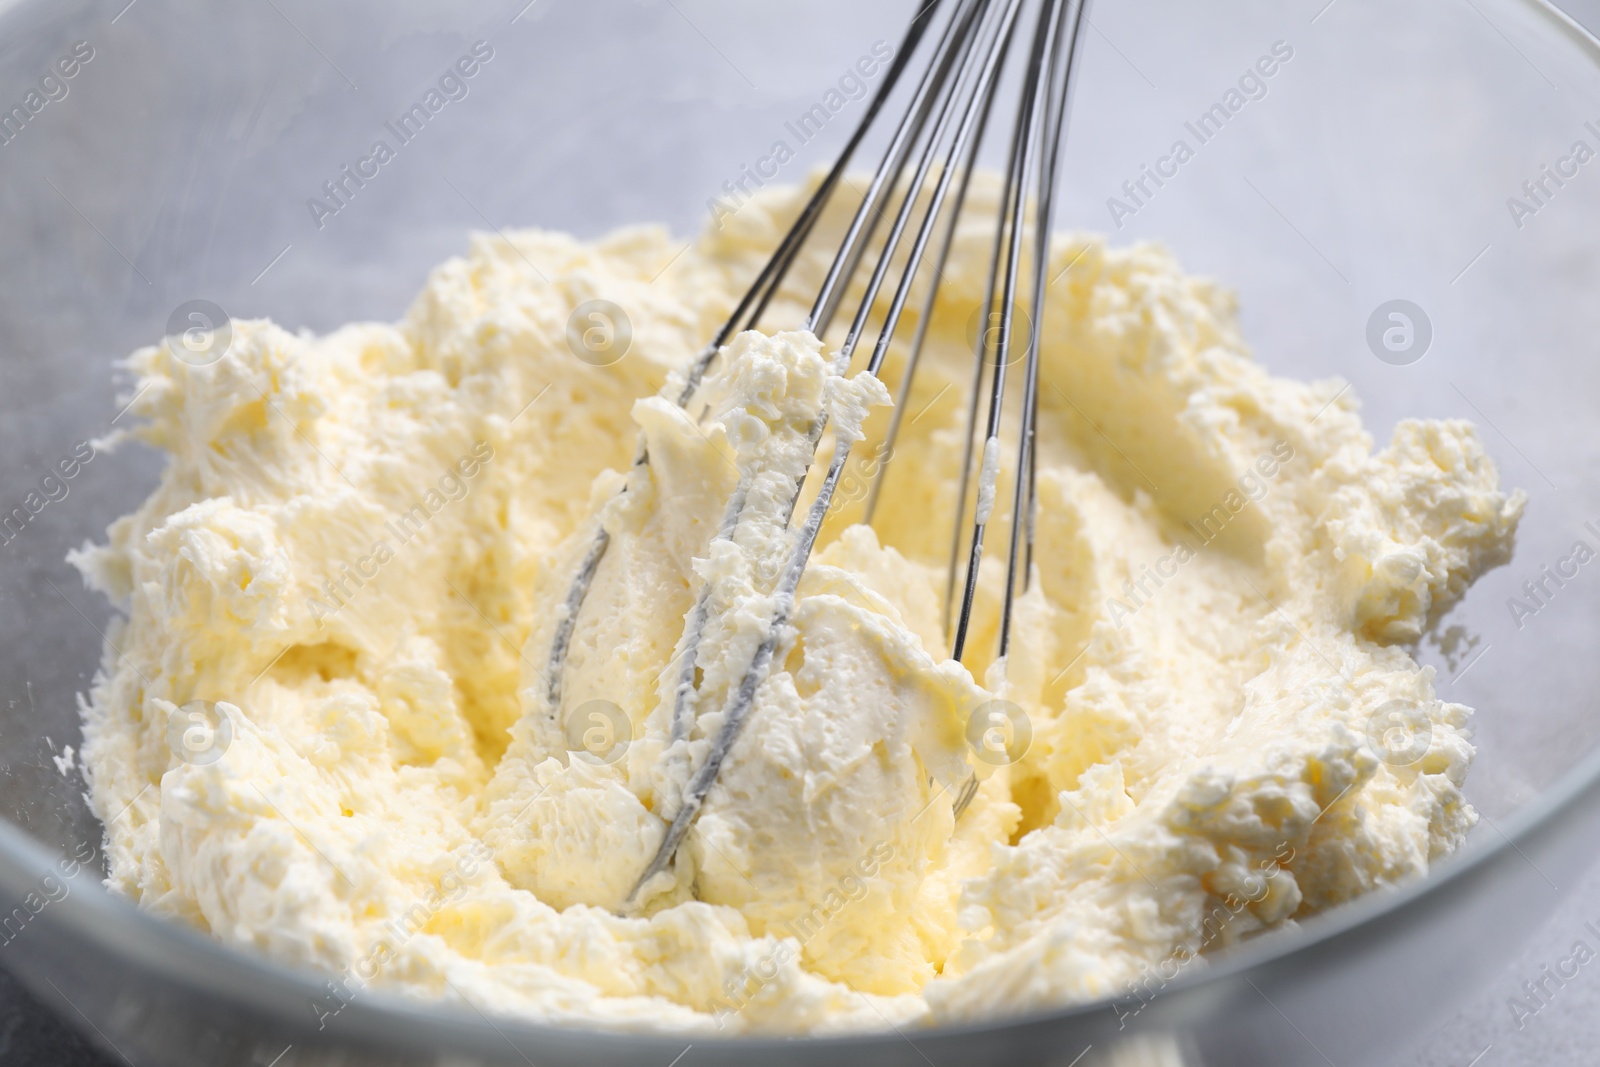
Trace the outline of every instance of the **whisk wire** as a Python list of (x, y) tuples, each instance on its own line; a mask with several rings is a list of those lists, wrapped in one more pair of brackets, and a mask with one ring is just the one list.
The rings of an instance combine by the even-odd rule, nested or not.
[[(935, 58), (924, 71), (905, 113), (896, 127), (882, 159), (832, 261), (811, 310), (800, 327), (819, 336), (825, 335), (837, 306), (883, 214), (884, 205), (892, 198), (906, 161), (944, 85), (961, 38), (960, 30), (971, 17), (974, 5), (966, 0), (959, 0), (935, 47)], [(886, 251), (879, 259), (880, 266), (890, 258)]]
[[(675, 403), (686, 409), (719, 351), (732, 337), (740, 320), (749, 314), (745, 329), (755, 327), (840, 183), (851, 159), (898, 83), (943, 0), (931, 0), (914, 14), (881, 82), (839, 156), (762, 269), (718, 331), (692, 363)], [(548, 715), (559, 716), (565, 665), (580, 610), (608, 548), (610, 536), (603, 525), (599, 526), (569, 586), (552, 639), (545, 675)], [(648, 453), (641, 434), (633, 466), (647, 465)]]
[[(866, 370), (878, 373), (960, 160), (1001, 66), (1007, 40), (1024, 0), (962, 0), (952, 13), (932, 59), (833, 260), (804, 328), (824, 332), (893, 192), (930, 116), (936, 115), (851, 325), (833, 364), (836, 372), (844, 374), (914, 211), (920, 191), (956, 112), (963, 84), (971, 88), (960, 121), (912, 246)], [(678, 808), (653, 858), (628, 896), (630, 900), (669, 865), (698, 815), (754, 704), (757, 690), (767, 676), (781, 633), (794, 606), (796, 591), (851, 450), (852, 439), (840, 435), (820, 487), (799, 530), (793, 535), (790, 552), (773, 593), (773, 610), (752, 660), (724, 705), (722, 723), (703, 760), (687, 782)], [(1015, 142), (1021, 145), (1008, 205), (1011, 239), (1004, 286), (1005, 316), (998, 348), (1003, 356), (1014, 302), (1021, 246), (1024, 179), (1030, 170), (1042, 131), (1034, 122), (1046, 81), (1039, 74), (1048, 56), (1053, 62), (1062, 6), (1045, 1), (1041, 6)], [(997, 451), (1004, 359), (997, 360), (985, 460)], [(707, 594), (704, 590), (691, 622), (684, 663), (696, 659)], [(982, 524), (976, 529), (970, 575), (975, 575), (982, 539)], [(809, 434), (814, 449), (823, 432), (825, 417), (818, 417)], [(727, 518), (735, 521), (743, 500), (731, 502)], [(789, 503), (791, 515), (799, 497), (801, 484), (797, 484)], [(685, 666), (679, 680), (692, 685), (691, 673)], [(962, 611), (963, 632), (970, 609), (970, 596)], [(986, 474), (992, 507), (993, 478)], [(689, 692), (680, 684), (680, 702)]]
[[(986, 532), (992, 513), (999, 464), (1000, 428), (1016, 303), (1017, 277), (1023, 244), (1026, 179), (1037, 143), (1037, 130), (1033, 123), (1039, 82), (1052, 6), (1044, 3), (1039, 10), (1039, 28), (1030, 51), (1022, 99), (1012, 142), (1011, 173), (1001, 205), (1001, 226), (1006, 232), (1004, 264), (1000, 282), (999, 328), (994, 340), (994, 358), (990, 379), (988, 408), (962, 602), (952, 642), (952, 657), (960, 659), (965, 651)], [(991, 303), (985, 310), (985, 327), (996, 313)], [(988, 351), (986, 342), (979, 345), (979, 352)]]
[[(944, 91), (956, 53), (971, 46), (971, 36), (962, 32), (981, 3), (961, 0), (963, 6), (947, 23), (935, 48), (940, 60), (929, 65), (915, 89), (911, 104), (899, 123), (826, 276), (806, 323), (813, 332), (824, 333), (837, 305), (831, 294), (842, 294), (869, 243), (915, 143), (933, 107), (950, 98)], [(699, 650), (709, 618), (710, 586), (701, 588), (686, 625), (669, 723), (669, 740), (675, 742), (688, 737), (692, 723)], [(835, 361), (835, 370), (847, 369), (852, 349), (864, 328), (867, 314), (904, 225), (905, 217), (916, 196), (914, 182), (886, 241), (864, 299)], [(749, 481), (742, 477), (727, 507), (715, 541), (733, 537), (748, 496)], [(719, 736), (707, 761), (714, 777), (726, 749)], [(744, 718), (736, 715), (725, 720), (724, 732), (729, 732), (729, 746)], [(808, 434), (813, 450), (823, 433), (825, 422), (819, 418)], [(698, 811), (699, 799), (680, 807), (679, 817)], [(798, 483), (785, 520), (791, 519), (800, 494)], [(660, 869), (654, 863), (640, 884)], [(661, 866), (671, 858), (657, 856)]]
[(986, 358), (994, 340), (992, 325), (994, 296), (1009, 226), (1009, 217), (1004, 208), (1011, 200), (1011, 190), (1016, 178), (1014, 162), (1017, 156), (1021, 127), (1019, 122), (1013, 128), (999, 203), (1003, 206), (996, 227), (992, 251), (990, 256), (975, 345), (971, 383), (967, 392), (968, 402), (952, 529), (943, 612), (944, 632), (952, 636), (952, 656), (959, 659), (965, 638), (965, 626), (953, 627), (955, 589), (969, 492), (971, 487), (975, 439), (985, 370), (993, 361)]
[(1004, 598), (1000, 617), (999, 656), (1008, 655), (1019, 566), (1024, 558), (1020, 543), (1026, 527), (1031, 527), (1037, 421), (1039, 360), (1044, 314), (1044, 300), (1049, 268), (1048, 255), (1054, 216), (1056, 173), (1059, 157), (1057, 147), (1066, 111), (1064, 99), (1058, 102), (1049, 90), (1058, 90), (1064, 97), (1068, 72), (1057, 65), (1058, 53), (1065, 53), (1069, 64), (1083, 0), (1069, 0), (1068, 4), (1053, 8), (1047, 51), (1050, 77), (1039, 85), (1046, 107), (1041, 133), (1049, 126), (1036, 194), (1033, 289), (1030, 302), (1033, 320), (1029, 333), (1023, 379), (1022, 425), (1018, 438), (1018, 452)]
[[(688, 782), (677, 810), (652, 860), (635, 885), (629, 899), (671, 862), (682, 840), (694, 822), (754, 704), (755, 693), (767, 673), (779, 635), (793, 606), (795, 592), (852, 443), (841, 438), (820, 490), (797, 536), (773, 594), (775, 605), (763, 639), (725, 707), (722, 724), (705, 757)], [(843, 292), (853, 264), (860, 261), (854, 250), (865, 247), (881, 213), (880, 201), (887, 202), (930, 115), (938, 105), (942, 120), (953, 90), (951, 75), (973, 51), (972, 19), (987, 6), (989, 0), (962, 0), (949, 20), (905, 116), (899, 124), (826, 277), (806, 324), (814, 332), (823, 330), (836, 305), (833, 294)], [(693, 669), (707, 616), (709, 589), (703, 589), (691, 616), (682, 654), (672, 722), (674, 735), (686, 736), (693, 692)], [(850, 347), (864, 329), (866, 317), (916, 199), (915, 184), (906, 193), (840, 355), (835, 360), (836, 372), (848, 367)], [(724, 531), (737, 522), (745, 487), (743, 479), (725, 515)], [(927, 142), (917, 171), (926, 174), (927, 159), (938, 143), (939, 119)], [(822, 435), (825, 421), (819, 417), (809, 434), (813, 448)], [(801, 491), (797, 483), (789, 503), (791, 514)], [(908, 261), (906, 271), (913, 272), (918, 264)]]
[[(952, 180), (956, 172), (956, 163), (972, 134), (985, 98), (998, 72), (1003, 50), (1003, 41), (1008, 37), (1022, 0), (1010, 0), (1003, 8), (995, 7), (994, 27), (979, 27), (978, 37), (992, 37), (992, 45), (987, 52), (969, 50), (969, 56), (987, 56), (984, 66), (974, 75), (978, 80), (964, 110), (959, 128), (952, 140), (929, 202), (928, 207), (909, 254), (907, 267), (893, 296), (867, 369), (876, 376), (880, 371)], [(924, 156), (907, 192), (901, 220), (907, 218), (933, 162), (933, 148), (942, 141), (946, 126), (953, 115), (952, 107), (960, 81), (953, 83), (942, 114), (928, 143), (929, 150)], [(877, 290), (869, 288), (868, 307)], [(881, 272), (890, 261), (886, 256), (879, 266)]]
[[(1044, 298), (1048, 268), (1049, 235), (1053, 232), (1054, 200), (1061, 137), (1070, 82), (1070, 71), (1083, 9), (1083, 0), (1072, 0), (1053, 12), (1048, 49), (1048, 86), (1039, 83), (1046, 94), (1047, 107), (1043, 126), (1049, 131), (1036, 194), (1033, 289), (1032, 296), (1033, 320), (1028, 339), (1022, 407), (1023, 424), (1018, 437), (1018, 456), (998, 656), (1007, 657), (1019, 561), (1019, 540), (1025, 524), (1028, 528), (1026, 557), (1022, 564), (1025, 587), (1031, 563), (1036, 459), (1035, 438), (1037, 425), (1039, 348), (1042, 342)], [(976, 773), (968, 777), (953, 805), (953, 817), (959, 819), (977, 794), (979, 782)], [(979, 558), (976, 554), (968, 573), (968, 591), (973, 588), (973, 574)], [(970, 600), (963, 604), (963, 626), (971, 610)], [(1065, 27), (1055, 20), (1065, 14)], [(966, 442), (971, 446), (971, 424)], [(1013, 227), (1022, 221), (1013, 217)]]
[[(872, 523), (903, 420), (912, 385), (944, 278), (944, 267), (954, 243), (975, 165), (977, 153), (983, 141), (996, 93), (997, 78), (987, 85), (977, 125), (962, 161), (960, 182), (947, 212), (947, 220), (915, 331), (909, 347), (905, 368), (899, 383), (883, 445), (883, 455), (872, 479), (862, 521), (868, 525)], [(1001, 43), (1000, 62), (1002, 68), (1013, 36), (1009, 30)]]

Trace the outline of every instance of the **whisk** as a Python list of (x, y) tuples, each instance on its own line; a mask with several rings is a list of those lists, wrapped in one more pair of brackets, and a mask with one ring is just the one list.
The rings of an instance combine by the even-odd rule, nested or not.
[[(830, 370), (846, 375), (908, 232), (911, 240), (865, 368), (878, 375), (942, 214), (946, 220), (884, 443), (890, 457), (964, 201), (1009, 55), (1030, 7), (1036, 7), (1010, 143), (982, 311), (986, 325), (975, 340), (965, 442), (944, 601), (944, 620), (953, 658), (960, 659), (967, 643), (985, 537), (996, 504), (1002, 428), (1032, 186), (1031, 329), (1027, 329), (1009, 543), (998, 639), (998, 656), (1007, 655), (1013, 604), (1031, 566), (1034, 438), (1038, 404), (1039, 341), (1056, 182), (1074, 55), (1087, 0), (931, 0), (914, 15), (876, 93), (834, 164), (733, 312), (688, 370), (676, 403), (687, 408), (722, 346), (739, 330), (756, 327), (839, 185), (846, 168), (927, 37), (932, 38), (909, 98), (800, 329), (822, 336), (828, 331), (885, 218), (890, 225)], [(721, 725), (702, 763), (692, 774), (663, 840), (628, 899), (672, 863), (754, 706), (852, 446), (841, 437), (778, 577), (765, 635), (725, 706)], [(608, 547), (610, 535), (601, 527), (575, 573), (553, 635), (546, 675), (549, 713), (559, 714), (563, 670), (579, 612)], [(709, 613), (707, 589), (688, 614), (668, 727), (671, 742), (687, 738), (693, 726), (699, 648)], [(739, 486), (727, 505), (716, 539), (732, 538), (745, 504), (745, 486)], [(865, 506), (870, 523), (888, 467), (887, 460), (876, 471)], [(976, 793), (977, 779), (967, 780), (953, 806), (958, 818)], [(986, 378), (988, 399), (980, 447), (976, 430)], [(824, 434), (825, 415), (809, 428), (813, 452)], [(651, 461), (642, 440), (634, 465)], [(790, 501), (791, 516), (800, 501), (800, 483)]]

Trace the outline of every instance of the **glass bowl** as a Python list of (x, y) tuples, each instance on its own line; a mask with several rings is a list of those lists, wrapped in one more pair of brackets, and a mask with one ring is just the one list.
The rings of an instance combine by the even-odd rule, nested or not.
[[(1063, 225), (1167, 242), (1189, 268), (1237, 287), (1247, 336), (1274, 374), (1350, 381), (1380, 441), (1404, 414), (1476, 421), (1507, 483), (1531, 497), (1512, 563), (1487, 575), (1416, 651), (1439, 671), (1441, 695), (1473, 705), (1479, 755), (1466, 791), (1484, 816), (1464, 851), (1419, 881), (1254, 940), (1160, 986), (1147, 1003), (1098, 1003), (968, 1027), (805, 1040), (694, 1040), (550, 1028), (370, 991), (318, 1026), (325, 978), (236, 953), (145, 914), (100, 888), (102, 828), (83, 801), (77, 703), (97, 668), (109, 606), (86, 591), (63, 557), (145, 497), (160, 459), (141, 447), (72, 460), (120, 424), (127, 390), (114, 361), (163, 334), (175, 309), (194, 298), (319, 332), (354, 318), (398, 319), (434, 263), (463, 249), (468, 230), (537, 225), (592, 236), (619, 224), (658, 220), (687, 235), (710, 221), (708, 202), (877, 39), (896, 40), (910, 4), (566, 1), (186, 4), (178, 0), (0, 3), (0, 226), (8, 237), (0, 266), (0, 513), (11, 518), (0, 536), (0, 964), (101, 1044), (132, 1062), (170, 1064), (579, 1064), (831, 1063), (914, 1064), (1132, 1062), (1284, 1065), (1369, 1062), (1421, 1034), (1506, 959), (1600, 844), (1600, 656), (1594, 655), (1600, 572), (1545, 581), (1579, 538), (1600, 545), (1600, 362), (1589, 357), (1600, 328), (1600, 163), (1574, 158), (1576, 141), (1600, 148), (1600, 46), (1561, 14), (1534, 0), (1474, 0), (1466, 5), (1260, 0), (1181, 5), (1142, 0), (1096, 6), (1083, 45), (1059, 208)], [(443, 69), (480, 40), (494, 50), (473, 85), (335, 215), (307, 205)], [(1293, 58), (1157, 192), (1130, 204), (1123, 189), (1279, 41)], [(1395, 299), (1419, 308), (1431, 339), (1400, 354), (1368, 339)], [(828, 163), (845, 133), (838, 122), (800, 149), (784, 180)], [(1512, 610), (1526, 583), (1544, 581), (1535, 612)]]

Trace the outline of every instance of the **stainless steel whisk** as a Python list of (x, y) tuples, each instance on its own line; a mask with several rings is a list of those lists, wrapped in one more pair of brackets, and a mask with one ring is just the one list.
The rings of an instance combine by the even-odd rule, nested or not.
[[(1056, 182), (1074, 55), (1087, 0), (933, 0), (915, 14), (881, 84), (838, 158), (731, 316), (691, 366), (676, 402), (686, 408), (718, 353), (739, 328), (755, 328), (838, 187), (846, 168), (935, 24), (939, 24), (911, 94), (801, 328), (825, 336), (884, 218), (893, 217), (831, 370), (845, 375), (930, 181), (931, 187), (865, 368), (875, 376), (880, 370), (947, 199), (949, 211), (885, 440), (891, 454), (975, 162), (1025, 8), (1037, 8), (1010, 143), (981, 320), (998, 326), (979, 330), (974, 352), (964, 451), (946, 587), (944, 623), (956, 659), (965, 651), (986, 532), (994, 510), (1014, 324), (1029, 211), (1028, 189), (1034, 189), (1031, 293), (1032, 327), (1027, 332), (1006, 576), (997, 654), (1008, 653), (1012, 610), (1020, 579), (1025, 590), (1032, 550), (1033, 468), (1041, 323)], [(673, 862), (752, 709), (795, 601), (795, 594), (852, 448), (841, 440), (799, 529), (774, 589), (774, 608), (763, 639), (724, 708), (722, 725), (688, 784), (657, 852), (628, 898)], [(549, 715), (560, 713), (562, 673), (579, 612), (610, 541), (601, 527), (573, 578), (552, 641), (546, 677)], [(670, 741), (683, 740), (692, 730), (699, 646), (708, 618), (709, 592), (703, 589), (688, 617), (669, 724)], [(741, 480), (727, 505), (717, 539), (733, 537), (749, 487)], [(888, 460), (877, 470), (866, 504), (866, 522), (875, 514)], [(976, 793), (976, 778), (968, 780), (954, 804), (958, 817)], [(980, 402), (986, 377), (988, 402), (981, 448), (976, 441)], [(824, 416), (809, 431), (814, 450), (825, 432)], [(958, 608), (955, 597), (964, 544), (966, 560)], [(642, 442), (634, 465), (650, 463)], [(796, 510), (802, 486), (796, 484), (790, 507)], [(968, 519), (974, 481), (978, 497)]]

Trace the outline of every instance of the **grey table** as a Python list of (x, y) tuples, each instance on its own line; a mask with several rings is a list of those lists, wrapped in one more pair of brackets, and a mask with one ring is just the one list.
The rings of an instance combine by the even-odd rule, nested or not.
[[(1571, 955), (1578, 940), (1600, 954), (1600, 894), (1600, 862), (1599, 858), (1578, 883), (1567, 887), (1564, 902), (1544, 922), (1520, 956), (1444, 1022), (1418, 1038), (1413, 1048), (1398, 1051), (1385, 1067), (1583, 1067), (1600, 1062), (1600, 955), (1584, 964), (1574, 977), (1558, 983), (1547, 975)], [(75, 1028), (78, 1020), (61, 1020), (31, 997), (0, 966), (0, 1067), (126, 1067), (121, 1057), (99, 1053)], [(1562, 6), (1592, 30), (1600, 33), (1600, 0), (1562, 0)], [(1546, 992), (1537, 1000), (1530, 996), (1528, 983), (1543, 983)], [(1522, 1009), (1513, 1008), (1513, 998), (1522, 1002)]]

